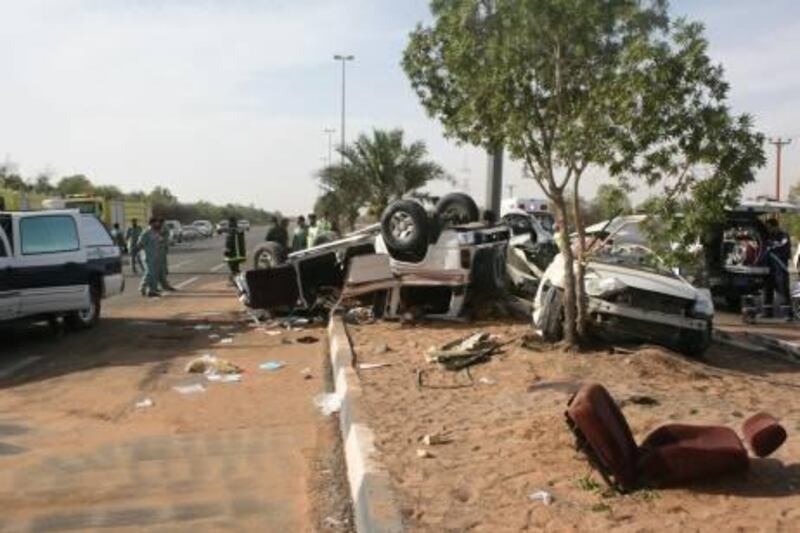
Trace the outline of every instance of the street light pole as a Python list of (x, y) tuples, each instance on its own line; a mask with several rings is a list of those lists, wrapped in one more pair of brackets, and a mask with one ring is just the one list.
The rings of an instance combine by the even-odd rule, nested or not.
[(342, 70), (341, 117), (341, 142), (340, 146), (341, 154), (341, 161), (343, 165), (344, 163), (345, 133), (345, 119), (346, 101), (345, 97), (346, 93), (346, 62), (354, 60), (354, 55), (335, 54), (333, 59), (341, 62)]
[(782, 151), (783, 147), (791, 143), (791, 138), (784, 139), (780, 138), (775, 139), (770, 139), (769, 143), (776, 147), (777, 156), (776, 167), (776, 200), (780, 202), (781, 192), (781, 177)]
[(322, 131), (328, 136), (328, 147), (327, 166), (331, 166), (332, 162), (332, 134), (337, 131), (333, 128), (326, 128)]

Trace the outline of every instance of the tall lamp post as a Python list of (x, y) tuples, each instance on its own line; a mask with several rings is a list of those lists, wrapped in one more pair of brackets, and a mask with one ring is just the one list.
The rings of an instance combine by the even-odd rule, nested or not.
[(344, 163), (345, 133), (345, 116), (346, 102), (345, 98), (346, 92), (346, 62), (354, 60), (354, 55), (335, 54), (333, 59), (341, 62), (342, 72), (342, 92), (341, 96), (342, 100), (341, 111), (341, 142), (340, 146), (341, 150), (341, 159), (343, 165)]
[(327, 166), (331, 166), (332, 162), (332, 135), (337, 131), (333, 128), (326, 128), (322, 131), (327, 135), (328, 141), (328, 150), (327, 163), (326, 161)]

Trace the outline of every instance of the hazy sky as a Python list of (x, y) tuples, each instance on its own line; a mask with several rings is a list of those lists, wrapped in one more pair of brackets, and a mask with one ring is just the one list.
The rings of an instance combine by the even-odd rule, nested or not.
[[(398, 63), (409, 31), (429, 14), (426, 0), (0, 0), (0, 158), (16, 163), (25, 176), (47, 171), (56, 176), (84, 172), (97, 183), (114, 184), (128, 191), (166, 185), (182, 199), (250, 203), (291, 214), (310, 209), (317, 192), (313, 176), (328, 152), (323, 127), (339, 128), (340, 72), (331, 55), (340, 51), (357, 56), (348, 66), (348, 139), (373, 127), (403, 127), (409, 138), (423, 138), (436, 158), (481, 201), (484, 195), (485, 157), (480, 151), (443, 140), (439, 125), (425, 116)], [(788, 0), (673, 0), (672, 12), (705, 22), (714, 58), (724, 64), (735, 111), (754, 114), (758, 127), (767, 134), (797, 137), (785, 151), (784, 176), (789, 185), (800, 181), (800, 1)], [(748, 194), (774, 191), (774, 150), (769, 150), (770, 162)], [(520, 167), (508, 163), (505, 179), (516, 185), (516, 194), (537, 194), (534, 183), (520, 180)], [(600, 176), (588, 181), (584, 195), (591, 198)]]

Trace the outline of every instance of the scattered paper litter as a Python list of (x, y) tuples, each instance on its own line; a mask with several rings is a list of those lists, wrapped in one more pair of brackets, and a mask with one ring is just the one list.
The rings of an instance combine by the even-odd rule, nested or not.
[(552, 495), (546, 491), (541, 490), (539, 491), (535, 491), (528, 495), (528, 499), (531, 501), (540, 501), (545, 505), (549, 505), (552, 503), (553, 499)]
[(259, 368), (263, 370), (273, 371), (278, 370), (286, 366), (286, 361), (267, 361), (259, 365)]
[(173, 389), (177, 392), (183, 395), (188, 395), (205, 392), (206, 391), (205, 387), (201, 384), (192, 384), (190, 385), (184, 385), (174, 386)]
[(322, 393), (314, 397), (313, 401), (315, 406), (319, 409), (324, 416), (328, 416), (339, 411), (341, 407), (342, 397), (335, 393)]
[(265, 331), (265, 333), (270, 336), (277, 336), (282, 334), (282, 332), (278, 330), (269, 330)]
[(478, 383), (485, 385), (492, 385), (496, 384), (496, 380), (486, 377), (481, 377), (478, 381)]
[(218, 374), (240, 374), (242, 369), (229, 361), (209, 354), (205, 354), (202, 356), (194, 359), (187, 364), (185, 370), (187, 373)]
[(359, 369), (364, 370), (373, 369), (391, 366), (391, 363), (379, 362), (381, 363), (361, 363), (358, 365)]
[(206, 375), (206, 379), (211, 382), (230, 383), (236, 383), (242, 381), (242, 374), (219, 374), (214, 373)]
[(148, 408), (154, 406), (154, 403), (152, 399), (148, 398), (144, 398), (144, 399), (138, 402), (136, 402), (135, 407), (140, 409), (141, 408)]

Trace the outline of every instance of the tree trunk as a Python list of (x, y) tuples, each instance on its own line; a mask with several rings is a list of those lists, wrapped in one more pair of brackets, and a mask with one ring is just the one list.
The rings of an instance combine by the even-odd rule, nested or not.
[(557, 193), (553, 198), (559, 230), (558, 236), (560, 251), (564, 259), (564, 320), (563, 324), (564, 340), (570, 347), (577, 345), (576, 318), (576, 289), (573, 253), (569, 242), (567, 208), (563, 193)]
[(588, 317), (587, 316), (587, 298), (585, 290), (585, 272), (586, 268), (585, 257), (586, 250), (585, 235), (583, 217), (580, 208), (579, 186), (580, 176), (576, 176), (574, 180), (573, 203), (572, 207), (574, 220), (577, 234), (578, 245), (576, 249), (575, 283), (576, 289), (576, 327), (577, 333), (580, 338), (585, 338), (587, 334)]

